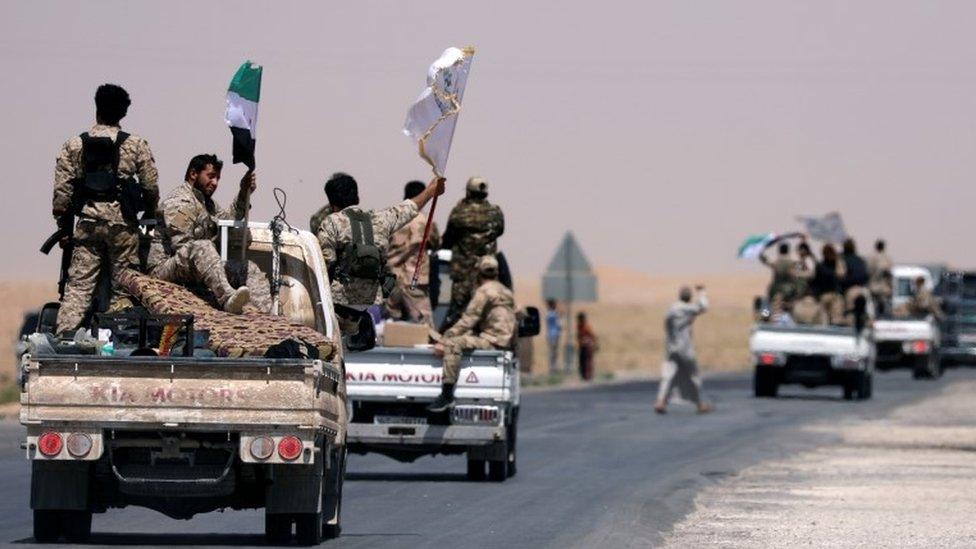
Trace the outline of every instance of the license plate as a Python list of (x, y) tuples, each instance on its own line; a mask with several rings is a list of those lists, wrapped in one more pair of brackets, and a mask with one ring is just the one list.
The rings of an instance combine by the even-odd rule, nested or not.
[(427, 424), (427, 418), (421, 417), (393, 416), (387, 415), (378, 415), (374, 417), (374, 424), (384, 425), (391, 424), (399, 424), (422, 425)]

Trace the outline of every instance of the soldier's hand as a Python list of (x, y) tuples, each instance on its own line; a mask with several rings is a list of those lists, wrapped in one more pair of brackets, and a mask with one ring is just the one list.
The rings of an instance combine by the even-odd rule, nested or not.
[(444, 194), (446, 187), (445, 188), (446, 178), (440, 177), (436, 177), (432, 179), (428, 186), (434, 188), (434, 195), (437, 196)]
[(240, 192), (243, 193), (253, 194), (256, 189), (256, 173), (252, 171), (248, 171), (242, 178), (240, 184)]
[(443, 344), (439, 343), (438, 343), (434, 345), (433, 350), (433, 354), (437, 357), (441, 358), (444, 356), (445, 352)]
[(71, 240), (71, 236), (65, 236), (61, 238), (60, 238), (58, 242), (60, 248), (65, 249), (63, 248), (67, 247)]

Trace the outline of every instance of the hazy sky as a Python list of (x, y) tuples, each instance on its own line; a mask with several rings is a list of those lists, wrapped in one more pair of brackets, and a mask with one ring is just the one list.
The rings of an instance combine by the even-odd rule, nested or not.
[[(288, 220), (306, 228), (309, 215), (324, 202), (322, 184), (330, 172), (345, 170), (359, 179), (364, 205), (381, 208), (400, 198), (404, 181), (430, 174), (401, 130), (406, 110), (421, 90), (427, 66), (449, 45), (477, 47), (448, 169), (449, 189), (436, 216), (442, 224), (468, 176), (479, 173), (491, 182), (491, 199), (504, 207), (508, 227), (501, 243), (520, 276), (541, 272), (566, 229), (575, 231), (594, 264), (614, 264), (653, 273), (718, 272), (759, 268), (734, 259), (737, 246), (749, 233), (796, 230), (794, 215), (839, 210), (864, 247), (879, 234), (887, 237), (895, 259), (946, 260), (957, 265), (972, 265), (976, 169), (976, 2), (871, 1), (475, 2), (18, 2), (4, 0), (0, 9), (0, 102), (6, 127), (0, 152), (5, 196), (0, 205), (5, 235), (0, 278), (56, 276), (57, 260), (39, 255), (37, 248), (54, 227), (49, 211), (54, 160), (63, 141), (91, 126), (95, 86), (109, 80), (127, 87), (134, 102), (122, 127), (148, 138), (158, 162), (163, 194), (179, 184), (190, 155), (212, 151), (229, 158), (231, 137), (223, 121), (224, 96), (231, 74), (245, 58), (265, 65), (258, 134), (259, 189), (252, 219), (267, 220), (274, 212), (270, 189), (277, 185), (289, 192)], [(226, 166), (218, 200), (229, 202), (243, 168)]]

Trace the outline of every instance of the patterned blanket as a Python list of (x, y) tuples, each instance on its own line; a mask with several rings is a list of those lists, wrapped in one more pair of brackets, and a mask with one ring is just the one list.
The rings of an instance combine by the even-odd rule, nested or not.
[(220, 357), (264, 356), (269, 348), (289, 339), (303, 341), (317, 348), (323, 360), (331, 359), (335, 350), (332, 344), (324, 335), (309, 327), (278, 316), (254, 312), (235, 315), (218, 310), (183, 286), (156, 279), (132, 270), (125, 270), (119, 277), (121, 283), (130, 294), (139, 300), (146, 309), (155, 314), (187, 314), (194, 315), (194, 329), (209, 330), (209, 347)]

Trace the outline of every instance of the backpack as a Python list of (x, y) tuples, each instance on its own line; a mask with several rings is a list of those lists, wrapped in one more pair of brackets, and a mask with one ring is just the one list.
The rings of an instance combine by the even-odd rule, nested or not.
[(341, 212), (349, 218), (351, 227), (351, 242), (346, 246), (340, 262), (340, 272), (348, 278), (355, 278), (380, 281), (384, 278), (386, 267), (385, 253), (375, 244), (372, 222), (372, 216), (366, 212), (355, 210), (346, 210)]
[(95, 137), (85, 133), (81, 134), (82, 146), (82, 166), (85, 174), (76, 180), (73, 198), (74, 208), (77, 214), (87, 202), (106, 202), (119, 201), (124, 218), (135, 223), (138, 212), (145, 209), (144, 199), (141, 185), (131, 178), (118, 176), (121, 146), (130, 135), (119, 130), (116, 141), (106, 137)]

